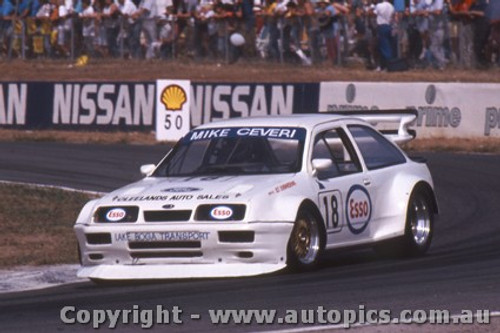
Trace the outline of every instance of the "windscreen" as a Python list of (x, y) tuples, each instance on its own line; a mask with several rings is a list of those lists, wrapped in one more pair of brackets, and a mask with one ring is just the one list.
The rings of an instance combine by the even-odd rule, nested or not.
[(306, 129), (291, 127), (242, 127), (232, 128), (213, 128), (193, 130), (180, 140), (173, 150), (159, 166), (153, 175), (159, 177), (179, 177), (221, 175), (276, 174), (281, 173), (293, 173), (300, 170)]

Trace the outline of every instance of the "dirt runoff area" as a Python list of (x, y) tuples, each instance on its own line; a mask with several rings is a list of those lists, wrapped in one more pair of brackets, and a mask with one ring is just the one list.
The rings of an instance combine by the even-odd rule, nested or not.
[(492, 68), (488, 70), (465, 70), (457, 68), (451, 68), (444, 71), (429, 69), (421, 69), (402, 72), (381, 72), (366, 70), (359, 62), (353, 62), (343, 67), (335, 67), (325, 64), (312, 66), (272, 63), (261, 61), (240, 61), (234, 64), (229, 64), (214, 62), (201, 63), (186, 59), (174, 61), (150, 60), (146, 61), (130, 60), (101, 60), (91, 59), (86, 66), (76, 66), (75, 62), (58, 60), (2, 61), (0, 65), (0, 81), (142, 81), (161, 79), (189, 79), (193, 81), (208, 82), (309, 82), (332, 81), (361, 81), (436, 82), (500, 82), (500, 68)]

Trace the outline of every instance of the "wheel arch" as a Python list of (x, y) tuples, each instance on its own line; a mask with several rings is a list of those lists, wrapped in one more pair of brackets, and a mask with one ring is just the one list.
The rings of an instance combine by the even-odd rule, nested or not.
[[(374, 249), (380, 256), (392, 258), (412, 257), (424, 255), (427, 251), (430, 245), (434, 231), (435, 216), (438, 212), (437, 200), (432, 187), (430, 183), (423, 180), (419, 180), (410, 188), (408, 200), (406, 207), (406, 215), (404, 227), (404, 234), (397, 237), (383, 240), (375, 244)], [(410, 211), (412, 203), (415, 199), (420, 197), (425, 200), (429, 208), (429, 218), (428, 222), (429, 229), (425, 243), (416, 243), (414, 239), (415, 235), (411, 235), (410, 215)]]
[(434, 214), (438, 214), (439, 213), (439, 209), (436, 196), (435, 195), (434, 191), (430, 184), (424, 181), (418, 181), (414, 186), (411, 193), (414, 194), (412, 193), (420, 192), (424, 194), (430, 204)]
[(299, 206), (296, 213), (296, 216), (298, 216), (300, 210), (307, 210), (311, 212), (317, 218), (320, 223), (319, 224), (321, 228), (322, 246), (325, 247), (326, 245), (326, 229), (325, 222), (319, 209), (315, 203), (312, 200), (308, 199), (304, 199)]
[(94, 199), (89, 201), (88, 201), (80, 211), (75, 223), (75, 224), (88, 223), (92, 217), (95, 208), (99, 199)]

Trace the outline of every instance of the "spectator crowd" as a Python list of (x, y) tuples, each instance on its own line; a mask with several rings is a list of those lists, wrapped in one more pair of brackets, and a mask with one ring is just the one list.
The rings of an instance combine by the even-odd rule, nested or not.
[(326, 62), (340, 67), (351, 61), (363, 62), (367, 69), (386, 70), (402, 70), (409, 67), (430, 67), (442, 70), (452, 65), (464, 68), (500, 66), (500, 0), (0, 0), (0, 59), (19, 57), (25, 59), (54, 58), (86, 59), (90, 58), (181, 59), (186, 56), (199, 61), (235, 62), (241, 59), (265, 59), (269, 61), (297, 63), (308, 65)]

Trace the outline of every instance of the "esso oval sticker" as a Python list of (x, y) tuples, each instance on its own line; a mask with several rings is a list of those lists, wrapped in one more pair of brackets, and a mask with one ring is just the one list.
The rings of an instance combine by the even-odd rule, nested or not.
[(109, 210), (106, 214), (106, 219), (111, 222), (117, 222), (123, 220), (126, 216), (126, 212), (124, 209), (120, 208), (116, 208)]
[(367, 190), (363, 187), (359, 185), (355, 185), (350, 188), (347, 196), (346, 207), (347, 225), (351, 232), (355, 234), (359, 234), (364, 231), (368, 224), (371, 218), (372, 206), (370, 196)]
[(216, 206), (218, 207), (214, 207), (210, 212), (210, 216), (215, 219), (219, 220), (223, 220), (228, 219), (233, 215), (233, 211), (230, 207), (224, 206)]

